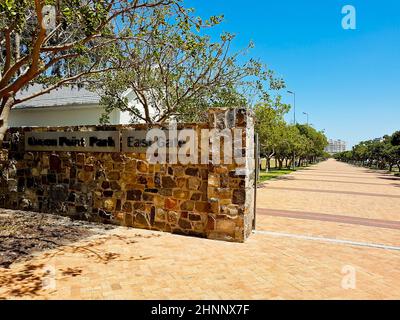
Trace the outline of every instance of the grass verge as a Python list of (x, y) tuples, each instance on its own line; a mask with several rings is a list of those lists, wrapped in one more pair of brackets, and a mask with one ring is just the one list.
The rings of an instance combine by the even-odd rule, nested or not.
[(265, 182), (265, 181), (273, 179), (283, 175), (289, 174), (301, 169), (304, 169), (299, 167), (295, 169), (271, 169), (267, 172), (263, 171), (260, 171), (259, 176), (259, 183)]

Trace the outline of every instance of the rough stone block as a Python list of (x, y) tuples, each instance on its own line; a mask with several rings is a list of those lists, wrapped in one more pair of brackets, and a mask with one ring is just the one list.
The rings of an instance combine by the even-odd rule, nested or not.
[(165, 205), (164, 203), (165, 208), (171, 210), (171, 209), (175, 209), (178, 203), (179, 202), (175, 199), (171, 198), (166, 198), (165, 201)]
[(190, 195), (190, 193), (191, 192), (187, 191), (177, 189), (173, 191), (173, 197), (174, 197), (178, 199), (189, 199)]
[(142, 192), (141, 190), (136, 190), (137, 189), (133, 190), (128, 190), (127, 193), (126, 199), (128, 200), (137, 201), (141, 200)]
[(194, 201), (187, 200), (187, 201), (182, 202), (181, 207), (180, 205), (181, 210), (187, 211), (191, 211), (194, 210)]
[(245, 203), (246, 193), (244, 189), (237, 189), (233, 191), (233, 196), (232, 200), (233, 204), (243, 204)]
[(174, 179), (170, 176), (163, 176), (162, 179), (162, 187), (165, 188), (169, 189), (170, 188), (175, 188), (177, 185)]

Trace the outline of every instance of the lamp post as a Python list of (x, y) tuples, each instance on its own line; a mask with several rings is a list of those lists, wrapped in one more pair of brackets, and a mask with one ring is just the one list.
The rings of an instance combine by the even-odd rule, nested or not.
[(288, 91), (286, 92), (292, 95), (293, 95), (294, 103), (293, 102), (294, 112), (294, 122), (292, 123), (296, 124), (296, 93), (292, 91)]
[[(294, 112), (294, 125), (296, 125), (296, 95), (294, 91), (288, 91), (286, 92), (292, 95), (293, 95), (294, 103), (293, 102)], [(295, 151), (293, 151), (293, 155), (292, 166), (293, 170), (295, 170)]]
[(309, 114), (307, 112), (303, 112), (304, 116), (305, 114), (307, 118), (307, 125), (309, 125)]

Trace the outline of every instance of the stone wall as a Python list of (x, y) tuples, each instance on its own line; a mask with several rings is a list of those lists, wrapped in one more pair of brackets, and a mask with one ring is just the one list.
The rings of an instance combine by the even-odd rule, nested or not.
[[(91, 220), (128, 226), (231, 241), (244, 241), (251, 233), (254, 210), (254, 173), (253, 120), (246, 110), (240, 109), (215, 109), (209, 111), (209, 122), (198, 124), (179, 124), (177, 129), (192, 128), (198, 132), (202, 129), (228, 129), (243, 128), (243, 149), (239, 150), (245, 158), (244, 164), (151, 164), (146, 160), (146, 153), (100, 152), (29, 152), (24, 150), (24, 133), (31, 131), (45, 132), (62, 131), (113, 131), (128, 128), (149, 129), (149, 125), (65, 127), (29, 128), (10, 128), (6, 136), (5, 149), (0, 155), (1, 180), (0, 185), (0, 207), (47, 212), (70, 216), (74, 218)], [(214, 151), (210, 147), (210, 160)], [(210, 140), (221, 138), (217, 135)]]

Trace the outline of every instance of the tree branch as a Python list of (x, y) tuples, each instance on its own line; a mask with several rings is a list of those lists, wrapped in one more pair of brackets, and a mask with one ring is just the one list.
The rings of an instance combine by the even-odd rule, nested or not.
[(4, 33), (5, 35), (5, 39), (6, 57), (5, 64), (3, 72), (7, 72), (10, 67), (11, 61), (12, 48), (11, 47), (11, 33), (9, 29), (6, 29)]

